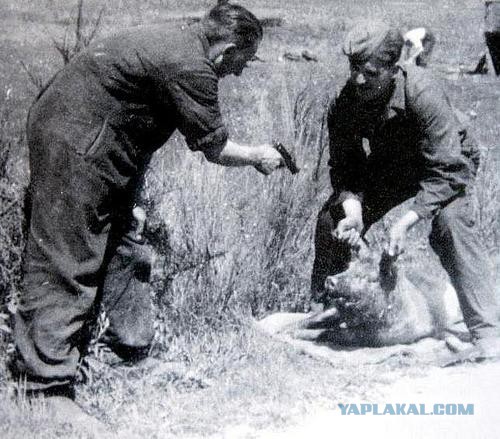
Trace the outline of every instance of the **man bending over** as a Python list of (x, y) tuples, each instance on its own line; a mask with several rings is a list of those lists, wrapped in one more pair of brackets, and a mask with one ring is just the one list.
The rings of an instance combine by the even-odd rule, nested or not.
[[(78, 55), (51, 80), (30, 109), (27, 127), (31, 177), (29, 193), (29, 229), (21, 303), (15, 319), (16, 357), (12, 364), (13, 374), (26, 382), (26, 391), (71, 398), (79, 360), (85, 347), (85, 330), (95, 317), (96, 292), (106, 270), (105, 253), (109, 251), (110, 236), (119, 237), (125, 227), (122, 213), (131, 214), (135, 192), (153, 153), (165, 143), (177, 128), (192, 151), (201, 151), (209, 161), (226, 166), (252, 166), (267, 175), (283, 164), (280, 154), (269, 145), (251, 147), (232, 142), (222, 120), (218, 102), (218, 79), (230, 74), (239, 75), (255, 55), (262, 36), (262, 27), (254, 15), (242, 7), (225, 3), (212, 8), (199, 25), (175, 30), (168, 24), (136, 28), (105, 38)], [(120, 352), (134, 352), (134, 345), (124, 349), (121, 342)]]
[(448, 274), (457, 293), (466, 324), (481, 357), (497, 356), (500, 349), (498, 311), (488, 255), (475, 230), (470, 194), (477, 169), (479, 154), (475, 143), (458, 120), (445, 94), (424, 69), (413, 65), (397, 66), (404, 42), (399, 30), (380, 22), (368, 21), (355, 26), (348, 34), (344, 46), (350, 65), (350, 78), (337, 96), (331, 100), (328, 110), (328, 124), (330, 139), (330, 172), (333, 194), (319, 214), (315, 237), (315, 258), (311, 283), (313, 302), (321, 303), (326, 277), (346, 270), (351, 254), (351, 249), (370, 226), (392, 208), (414, 196), (413, 206), (393, 224), (389, 233), (389, 255), (395, 257), (404, 251), (407, 231), (422, 219), (432, 219), (430, 243)]

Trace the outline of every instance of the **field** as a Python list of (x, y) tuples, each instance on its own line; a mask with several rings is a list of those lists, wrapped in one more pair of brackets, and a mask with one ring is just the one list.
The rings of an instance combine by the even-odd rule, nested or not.
[[(478, 228), (488, 243), (493, 259), (499, 256), (500, 181), (498, 172), (500, 128), (500, 91), (497, 77), (461, 75), (460, 66), (474, 66), (484, 48), (482, 34), (483, 4), (474, 0), (406, 1), (380, 0), (240, 1), (262, 18), (281, 18), (269, 21), (258, 55), (263, 62), (256, 62), (240, 77), (222, 79), (220, 101), (232, 138), (253, 145), (278, 139), (295, 150), (302, 172), (294, 177), (284, 171), (265, 177), (250, 169), (225, 169), (208, 163), (198, 154), (190, 153), (180, 136), (175, 136), (155, 156), (142, 194), (149, 218), (148, 238), (157, 255), (154, 272), (156, 336), (151, 355), (173, 366), (157, 375), (110, 368), (102, 360), (108, 353), (97, 337), (91, 345), (90, 361), (84, 372), (88, 382), (78, 386), (78, 401), (122, 437), (252, 437), (258, 430), (294, 424), (302, 415), (333, 407), (349, 398), (372, 398), (376, 389), (400, 377), (424, 373), (417, 360), (359, 367), (337, 367), (305, 356), (252, 330), (251, 320), (278, 310), (299, 311), (308, 310), (309, 280), (313, 254), (312, 240), (317, 212), (329, 194), (327, 156), (317, 120), (313, 118), (294, 123), (295, 96), (308, 84), (322, 85), (328, 77), (341, 85), (346, 79), (347, 63), (339, 47), (347, 27), (358, 16), (380, 17), (406, 28), (424, 24), (435, 30), (438, 40), (430, 69), (442, 81), (453, 103), (471, 119), (471, 131), (481, 144), (483, 159), (476, 190)], [(12, 348), (8, 314), (15, 306), (23, 242), (22, 198), (28, 179), (24, 125), (29, 106), (39, 89), (63, 63), (59, 50), (67, 33), (66, 48), (72, 49), (76, 19), (76, 1), (52, 0), (3, 0), (0, 4), (0, 185), (0, 437), (86, 437), (68, 424), (61, 425), (44, 421), (44, 404), (30, 411), (15, 404), (9, 398), (5, 359)], [(212, 5), (212, 1), (174, 0), (85, 0), (81, 30), (88, 37), (96, 27), (98, 38), (126, 26), (165, 22), (170, 26), (179, 26)], [(414, 231), (413, 267), (443, 277), (425, 242), (426, 223)], [(299, 53), (306, 48), (318, 57), (318, 62), (288, 61), (284, 53)], [(380, 241), (389, 219), (368, 237), (374, 242)], [(106, 327), (105, 315), (101, 315), (95, 330), (97, 335)]]

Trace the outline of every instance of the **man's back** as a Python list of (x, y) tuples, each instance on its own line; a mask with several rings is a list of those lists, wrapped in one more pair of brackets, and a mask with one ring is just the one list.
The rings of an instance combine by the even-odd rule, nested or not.
[(179, 107), (194, 104), (182, 102), (194, 95), (195, 100), (206, 101), (210, 107), (216, 100), (218, 79), (212, 64), (207, 57), (208, 43), (197, 27), (190, 27), (185, 30), (169, 28), (165, 25), (129, 29), (102, 39), (78, 55), (56, 75), (34, 105), (30, 114), (30, 126), (32, 130), (43, 129), (53, 139), (54, 135), (69, 145), (73, 144), (77, 134), (84, 144), (75, 145), (77, 151), (84, 154), (88, 153), (88, 142), (96, 137), (104, 124), (120, 133), (120, 143), (133, 150), (138, 148), (143, 152), (151, 152), (161, 146), (177, 127), (183, 124), (184, 114), (179, 114)]

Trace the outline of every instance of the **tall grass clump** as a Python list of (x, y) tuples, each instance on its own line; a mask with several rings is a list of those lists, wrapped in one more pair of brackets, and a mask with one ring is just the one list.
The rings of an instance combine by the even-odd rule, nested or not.
[[(317, 210), (322, 201), (317, 176), (319, 146), (303, 135), (308, 119), (307, 114), (298, 123), (295, 85), (280, 72), (274, 72), (265, 90), (252, 84), (243, 84), (240, 88), (248, 87), (247, 94), (225, 96), (234, 104), (226, 121), (234, 137), (255, 144), (279, 139), (295, 154), (302, 171), (294, 177), (283, 169), (266, 178), (252, 169), (230, 169), (210, 164), (199, 154), (189, 154), (181, 138), (175, 138), (156, 156), (146, 179), (144, 198), (149, 218), (148, 237), (158, 256), (154, 272), (158, 317), (167, 339), (188, 334), (197, 337), (209, 330), (233, 329), (250, 316), (260, 316), (274, 310), (303, 310), (307, 307), (310, 270), (312, 259), (312, 232)], [(249, 121), (244, 127), (231, 114)], [(247, 107), (253, 107), (250, 114), (245, 113)]]
[(13, 176), (13, 163), (15, 156), (15, 151), (19, 148), (20, 140), (13, 132), (13, 125), (11, 111), (11, 89), (7, 89), (0, 103), (0, 390), (5, 385), (6, 373), (5, 366), (11, 340), (11, 316), (16, 307), (21, 276), (21, 260), (24, 247), (24, 191), (22, 186)]
[[(63, 26), (63, 35), (60, 37), (51, 37), (52, 47), (60, 57), (63, 65), (67, 64), (79, 53), (88, 47), (91, 43), (98, 35), (102, 27), (105, 10), (105, 6), (101, 6), (99, 9), (95, 10), (96, 6), (89, 4), (89, 0), (77, 0), (76, 6), (73, 10), (67, 9), (66, 5), (58, 8), (55, 4), (51, 4), (48, 10), (52, 13), (54, 21)], [(47, 65), (42, 64), (42, 68), (34, 66), (21, 59), (19, 63), (26, 75), (30, 83), (34, 86), (39, 93), (44, 87), (47, 82)], [(62, 13), (64, 17), (59, 17)]]
[(9, 94), (8, 91), (0, 105), (0, 311), (5, 308), (8, 302), (14, 300), (17, 294), (21, 273), (20, 266), (24, 243), (23, 226), (24, 222), (23, 211), (24, 205), (23, 188), (11, 175), (13, 151), (18, 148), (19, 139), (13, 136), (10, 130), (10, 109)]
[(105, 10), (103, 5), (93, 17), (91, 13), (86, 12), (84, 0), (77, 0), (76, 11), (67, 21), (62, 40), (53, 40), (54, 47), (61, 56), (64, 64), (69, 63), (71, 59), (88, 46), (97, 35), (101, 26)]

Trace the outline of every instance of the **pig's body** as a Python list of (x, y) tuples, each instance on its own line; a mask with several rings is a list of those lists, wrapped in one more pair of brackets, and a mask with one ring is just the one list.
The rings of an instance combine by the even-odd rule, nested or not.
[(454, 289), (447, 283), (441, 283), (421, 274), (414, 274), (411, 282), (403, 272), (393, 273), (394, 284), (387, 287), (385, 278), (379, 271), (377, 258), (365, 257), (353, 261), (346, 272), (327, 278), (326, 287), (329, 303), (326, 310), (318, 313), (276, 313), (265, 318), (257, 323), (258, 327), (271, 334), (284, 335), (299, 339), (333, 343), (339, 345), (372, 347), (411, 343), (426, 337), (442, 338), (462, 318)]

